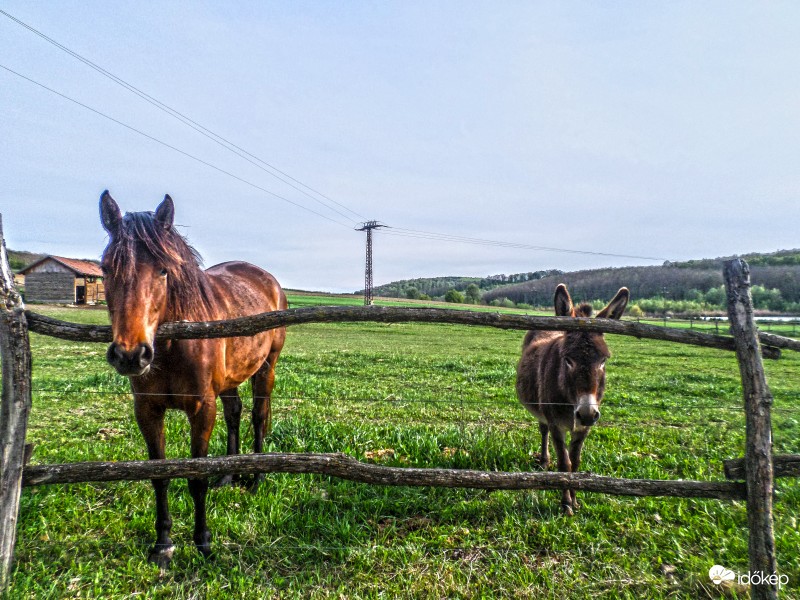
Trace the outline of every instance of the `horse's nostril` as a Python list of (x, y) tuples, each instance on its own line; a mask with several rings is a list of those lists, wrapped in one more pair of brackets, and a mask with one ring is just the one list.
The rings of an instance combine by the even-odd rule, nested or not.
[(116, 343), (113, 343), (108, 346), (106, 357), (109, 364), (113, 365), (118, 364), (123, 357), (122, 352), (120, 348)]
[(138, 352), (139, 356), (139, 362), (140, 366), (144, 367), (148, 365), (152, 362), (154, 354), (153, 347), (149, 344), (141, 344)]

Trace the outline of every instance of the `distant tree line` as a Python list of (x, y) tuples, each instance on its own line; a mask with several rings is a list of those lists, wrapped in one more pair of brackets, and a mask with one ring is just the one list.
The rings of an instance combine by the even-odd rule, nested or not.
[[(394, 282), (375, 288), (375, 296), (442, 300), (450, 302), (523, 308), (550, 307), (554, 290), (558, 283), (567, 283), (575, 301), (588, 301), (600, 308), (622, 285), (631, 289), (632, 299), (629, 314), (662, 314), (667, 312), (690, 314), (725, 311), (725, 293), (722, 276), (722, 265), (729, 257), (665, 263), (661, 266), (612, 268), (565, 273), (557, 269), (493, 275), (484, 278), (456, 277), (419, 278)], [(742, 255), (751, 267), (752, 292), (755, 308), (763, 310), (800, 313), (800, 250), (782, 250), (774, 253)]]
[(501, 274), (493, 275), (483, 278), (451, 276), (402, 280), (375, 287), (373, 291), (374, 296), (409, 298), (418, 298), (425, 295), (431, 298), (444, 298), (447, 292), (452, 289), (464, 293), (470, 285), (474, 285), (481, 291), (486, 291), (506, 285), (538, 280), (546, 277), (560, 274), (562, 271), (555, 269), (505, 275)]
[[(646, 312), (651, 312), (655, 302), (648, 303), (648, 309), (641, 305), (645, 299), (655, 299), (663, 308), (673, 303), (673, 308), (667, 308), (681, 313), (691, 309), (699, 310), (724, 307), (725, 297), (721, 270), (668, 266), (632, 267), (573, 272), (516, 285), (505, 286), (483, 294), (483, 301), (488, 304), (497, 299), (507, 298), (516, 304), (522, 303), (537, 306), (550, 306), (553, 292), (558, 283), (567, 283), (574, 300), (591, 302), (611, 298), (620, 287), (624, 286), (630, 289), (634, 304), (640, 301), (641, 308)], [(767, 266), (751, 266), (754, 302), (757, 308), (779, 311), (800, 309), (800, 265), (771, 267)]]

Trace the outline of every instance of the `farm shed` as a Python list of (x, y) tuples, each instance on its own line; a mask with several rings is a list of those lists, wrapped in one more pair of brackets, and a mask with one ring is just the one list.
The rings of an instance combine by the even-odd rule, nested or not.
[(98, 264), (91, 261), (48, 255), (18, 272), (25, 277), (25, 298), (27, 302), (36, 302), (74, 304), (93, 304), (105, 300), (101, 269)]

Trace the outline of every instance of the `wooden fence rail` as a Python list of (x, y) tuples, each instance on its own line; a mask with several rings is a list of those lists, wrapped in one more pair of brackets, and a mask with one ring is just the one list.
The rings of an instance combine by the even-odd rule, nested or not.
[(106, 462), (90, 462), (29, 466), (24, 469), (23, 486), (105, 481), (129, 481), (155, 479), (196, 478), (227, 474), (288, 473), (322, 474), (374, 485), (450, 487), (496, 490), (512, 490), (533, 489), (538, 490), (571, 489), (625, 496), (662, 496), (743, 500), (746, 496), (746, 487), (742, 482), (722, 481), (661, 480), (624, 479), (583, 473), (542, 472), (505, 472), (434, 468), (391, 467), (364, 463), (344, 454), (286, 453), (227, 456), (207, 458)]
[[(0, 345), (3, 367), (3, 385), (0, 430), (0, 592), (8, 584), (14, 549), (21, 487), (31, 485), (93, 481), (132, 480), (269, 472), (325, 474), (373, 484), (460, 487), (491, 489), (575, 489), (621, 495), (698, 497), (747, 500), (750, 568), (768, 575), (777, 572), (772, 512), (773, 479), (781, 475), (798, 476), (800, 457), (781, 458), (773, 471), (770, 410), (772, 399), (765, 381), (761, 357), (779, 357), (781, 347), (800, 351), (800, 341), (757, 332), (753, 319), (748, 266), (740, 259), (724, 264), (732, 338), (670, 328), (600, 319), (538, 317), (424, 308), (324, 307), (287, 310), (227, 321), (165, 324), (159, 330), (158, 337), (175, 339), (244, 336), (280, 326), (317, 322), (434, 322), (526, 330), (592, 331), (668, 341), (736, 351), (742, 377), (747, 428), (744, 459), (725, 466), (729, 477), (745, 477), (745, 481), (628, 480), (583, 473), (572, 474), (551, 472), (510, 473), (447, 469), (400, 468), (366, 464), (341, 454), (270, 454), (160, 461), (96, 462), (24, 467), (25, 436), (31, 400), (31, 365), (28, 330), (69, 340), (97, 342), (110, 341), (110, 328), (66, 323), (24, 311), (7, 262), (0, 219)], [(752, 598), (777, 598), (777, 585), (767, 578), (763, 584), (750, 586)]]
[[(157, 337), (163, 339), (188, 339), (248, 336), (270, 329), (297, 324), (347, 322), (372, 322), (391, 323), (414, 322), (457, 324), (519, 330), (591, 331), (681, 343), (705, 347), (735, 351), (734, 338), (687, 330), (607, 319), (560, 317), (546, 317), (432, 308), (420, 308), (336, 306), (324, 306), (283, 310), (234, 319), (206, 322), (180, 322), (163, 324), (158, 328)], [(73, 341), (90, 342), (111, 342), (111, 327), (79, 324), (62, 321), (27, 311), (26, 315), (32, 332)], [(779, 358), (781, 348), (800, 351), (800, 341), (766, 333), (770, 341), (761, 349), (766, 358)]]

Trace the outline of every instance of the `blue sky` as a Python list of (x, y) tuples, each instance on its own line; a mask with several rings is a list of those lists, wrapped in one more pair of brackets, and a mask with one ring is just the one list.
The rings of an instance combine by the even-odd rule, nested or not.
[[(338, 221), (324, 219), (158, 144), (0, 69), (0, 208), (9, 247), (79, 257), (98, 257), (106, 242), (97, 214), (98, 195), (107, 187), (124, 210), (153, 210), (166, 192), (176, 201), (176, 220), (209, 264), (232, 259), (248, 260), (272, 271), (286, 287), (350, 292), (363, 286), (364, 236), (351, 229), (363, 216), (401, 228), (538, 246), (675, 260), (800, 247), (800, 5), (795, 3), (487, 2), (10, 2), (0, 8), (356, 213), (336, 214), (203, 137), (0, 14), (0, 64), (250, 182)], [(483, 275), (544, 269), (659, 264), (641, 259), (461, 244), (391, 235), (389, 230), (375, 236), (375, 282), (435, 275)]]

